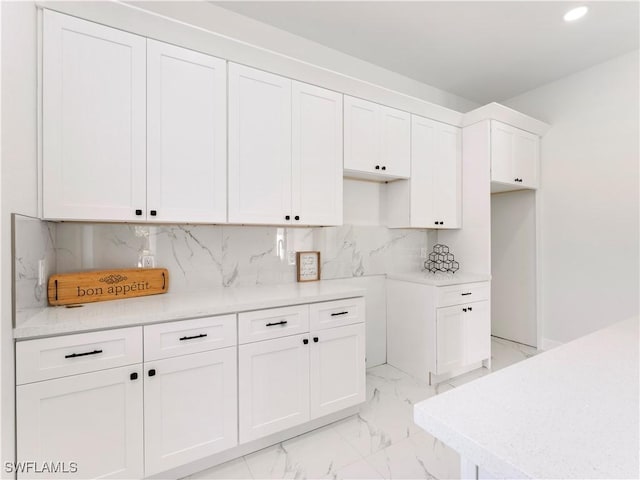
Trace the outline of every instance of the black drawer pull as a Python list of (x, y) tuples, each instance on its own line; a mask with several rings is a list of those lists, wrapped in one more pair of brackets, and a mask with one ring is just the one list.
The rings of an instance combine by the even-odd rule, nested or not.
[(315, 342), (316, 344), (319, 340), (319, 338), (317, 337), (313, 337), (314, 344)]
[(306, 338), (304, 339), (303, 340), (303, 344), (307, 345), (309, 342), (310, 341)]
[(282, 321), (270, 323), (268, 323), (264, 326), (270, 327), (268, 326), (285, 325), (289, 322), (286, 320), (282, 320)]
[(200, 338), (206, 337), (209, 335), (204, 333), (202, 334), (191, 336), (185, 336), (178, 339), (181, 341), (182, 341)]
[(150, 369), (148, 372), (148, 376), (151, 377), (155, 376), (156, 374), (156, 370), (154, 369)]
[(344, 311), (336, 313), (331, 313), (332, 318), (334, 316), (338, 316), (345, 315), (349, 313), (348, 311)]
[(468, 311), (472, 311), (472, 307), (468, 307)]
[(134, 372), (130, 374), (130, 379), (132, 380), (136, 380), (138, 377), (138, 373), (136, 372)]
[(462, 297), (463, 296), (471, 295), (473, 293), (471, 292), (464, 292), (466, 293), (461, 293)]
[(65, 355), (65, 358), (73, 358), (91, 355), (94, 355), (99, 354), (103, 352), (103, 350), (94, 350), (90, 352), (79, 353), (75, 353), (67, 355)]

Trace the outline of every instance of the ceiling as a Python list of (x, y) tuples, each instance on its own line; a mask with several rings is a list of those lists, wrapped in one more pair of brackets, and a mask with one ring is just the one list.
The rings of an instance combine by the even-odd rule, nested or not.
[(590, 7), (588, 15), (573, 23), (565, 23), (562, 17), (565, 12), (580, 3), (563, 1), (531, 2), (522, 1), (500, 2), (389, 1), (379, 2), (357, 1), (253, 1), (217, 2), (212, 3), (420, 81), (482, 104), (506, 99), (640, 47), (640, 2), (583, 2)]

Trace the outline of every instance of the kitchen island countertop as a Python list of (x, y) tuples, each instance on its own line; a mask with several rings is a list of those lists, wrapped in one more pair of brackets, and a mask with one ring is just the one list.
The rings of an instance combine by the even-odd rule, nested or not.
[(421, 427), (459, 453), (466, 465), (477, 465), (480, 471), (497, 478), (581, 479), (592, 478), (639, 478), (639, 320), (634, 318), (620, 322), (442, 394), (419, 403), (414, 406), (414, 420)]

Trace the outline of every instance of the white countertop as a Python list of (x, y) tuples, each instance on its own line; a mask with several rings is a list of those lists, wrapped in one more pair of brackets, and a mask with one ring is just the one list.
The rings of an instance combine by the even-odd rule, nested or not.
[(366, 290), (338, 281), (321, 281), (312, 283), (223, 288), (192, 293), (171, 293), (112, 301), (91, 303), (76, 308), (58, 307), (49, 307), (28, 312), (21, 312), (17, 318), (17, 326), (14, 330), (14, 338), (23, 339), (153, 323), (269, 308), (363, 296)]
[(414, 419), (417, 424), (455, 450), (464, 458), (499, 478), (577, 479), (596, 478), (639, 478), (639, 319), (630, 319), (581, 338), (419, 403), (414, 407)]
[(445, 286), (470, 283), (488, 281), (492, 278), (487, 274), (463, 273), (459, 272), (453, 273), (432, 273), (425, 271), (426, 272), (415, 273), (387, 274), (387, 279), (405, 281), (414, 283), (418, 283), (435, 286)]

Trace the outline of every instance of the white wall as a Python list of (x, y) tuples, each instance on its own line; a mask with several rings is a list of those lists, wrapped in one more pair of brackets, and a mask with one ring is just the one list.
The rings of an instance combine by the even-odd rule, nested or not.
[(541, 242), (543, 338), (565, 342), (620, 320), (638, 315), (639, 289), (639, 185), (639, 51), (625, 55), (528, 92), (504, 103), (509, 106), (551, 124), (551, 128), (541, 141)]
[(492, 335), (537, 347), (536, 290), (536, 242), (535, 191), (530, 190), (491, 194), (491, 327)]
[(18, 212), (30, 215), (36, 215), (37, 191), (36, 158), (37, 154), (36, 93), (36, 12), (33, 2), (1, 2), (2, 15), (1, 32), (1, 124), (2, 128), (1, 169), (0, 252), (0, 343), (0, 387), (1, 410), (0, 422), (1, 440), (0, 460), (13, 461), (14, 439), (13, 413), (14, 409), (14, 368), (13, 361), (11, 267), (11, 212)]

